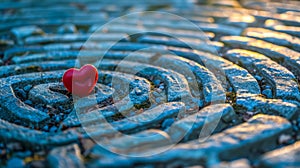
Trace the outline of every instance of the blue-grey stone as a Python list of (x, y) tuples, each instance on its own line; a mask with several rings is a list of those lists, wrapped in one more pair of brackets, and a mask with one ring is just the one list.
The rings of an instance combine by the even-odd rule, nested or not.
[(25, 164), (23, 160), (19, 158), (14, 157), (14, 158), (9, 159), (7, 162), (7, 167), (10, 168), (23, 168)]
[(272, 90), (270, 89), (266, 89), (262, 91), (262, 94), (266, 96), (268, 98), (272, 98), (273, 97), (272, 94)]

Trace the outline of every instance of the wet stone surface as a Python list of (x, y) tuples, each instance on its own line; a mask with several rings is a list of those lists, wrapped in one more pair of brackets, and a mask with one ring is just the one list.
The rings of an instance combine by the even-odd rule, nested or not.
[(266, 29), (260, 28), (248, 28), (244, 30), (243, 34), (246, 36), (252, 37), (266, 41), (282, 46), (285, 46), (289, 48), (292, 48), (293, 50), (300, 51), (299, 49), (300, 43), (300, 39), (287, 34), (274, 31)]
[[(265, 78), (270, 84), (275, 92), (275, 98), (290, 99), (299, 101), (300, 99), (299, 94), (300, 96), (298, 84), (294, 75), (290, 71), (273, 61), (267, 57), (258, 53), (245, 50), (235, 49), (237, 50), (232, 50), (228, 51), (225, 57), (232, 61), (232, 62), (239, 63), (243, 66), (247, 68), (248, 71), (252, 72), (253, 75), (257, 74)], [(270, 88), (266, 88), (261, 92), (269, 98), (273, 98), (272, 92)]]
[[(214, 163), (217, 163), (218, 159), (231, 160), (229, 159), (235, 158), (235, 155), (246, 156), (248, 151), (253, 147), (259, 144), (259, 150), (270, 150), (274, 148), (276, 144), (276, 140), (279, 136), (281, 134), (291, 129), (291, 124), (286, 120), (280, 117), (262, 115), (258, 115), (247, 122), (235, 127), (228, 129), (221, 133), (216, 134), (204, 142), (196, 140), (176, 145), (170, 150), (160, 154), (147, 157), (135, 158), (131, 158), (131, 163), (129, 162), (130, 166), (141, 162), (154, 163), (166, 163), (181, 158), (177, 162), (173, 162), (174, 165), (179, 166), (185, 166), (197, 164), (204, 165), (210, 165)], [(111, 166), (115, 165), (115, 162), (109, 162), (112, 156), (115, 161), (122, 160), (122, 157), (113, 154), (108, 158), (104, 158), (93, 163), (89, 166), (101, 166), (108, 162)], [(99, 157), (103, 157), (103, 153), (101, 152), (101, 148), (96, 148), (91, 152)], [(262, 143), (262, 142), (268, 138), (268, 143)], [(156, 150), (160, 150), (159, 146)], [(185, 152), (185, 156), (181, 154)], [(155, 151), (155, 148), (151, 149)]]
[(296, 167), (300, 166), (299, 158), (300, 143), (298, 142), (295, 143), (295, 144), (287, 146), (265, 154), (260, 161), (259, 165), (265, 167), (275, 167), (277, 168), (289, 166), (290, 167)]
[[(233, 0), (207, 1), (184, 1), (171, 0), (149, 1), (108, 1), (80, 0), (74, 1), (48, 0), (37, 2), (33, 0), (21, 1), (6, 0), (0, 6), (0, 167), (92, 167), (246, 167), (299, 167), (300, 113), (300, 28), (299, 1), (261, 1), (257, 0), (243, 1)], [(70, 68), (79, 68), (87, 63), (95, 65), (99, 73), (99, 78), (91, 95), (81, 98), (68, 92), (61, 81), (65, 71)], [(128, 15), (133, 12), (143, 12)]]
[(282, 46), (280, 46), (267, 42), (261, 40), (257, 40), (252, 38), (237, 36), (228, 36), (226, 37), (221, 37), (223, 38), (221, 40), (225, 43), (230, 45), (234, 47), (242, 47), (240, 48), (256, 51), (265, 55), (269, 57), (275, 61), (283, 64), (290, 70), (295, 73), (295, 74), (299, 79), (299, 68), (298, 68), (300, 64), (300, 53)]

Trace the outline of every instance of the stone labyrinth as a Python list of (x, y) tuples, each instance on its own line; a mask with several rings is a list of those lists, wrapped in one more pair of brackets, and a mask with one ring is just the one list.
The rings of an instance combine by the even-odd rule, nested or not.
[[(288, 1), (254, 0), (240, 1), (232, 0), (210, 1), (201, 0), (195, 1), (164, 0), (156, 1), (112, 1), (80, 0), (10, 1), (1, 1), (0, 10), (0, 145), (1, 167), (152, 167), (156, 166), (183, 167), (195, 166), (210, 167), (300, 167), (300, 94), (299, 90), (300, 72), (300, 1)], [(96, 65), (99, 70), (99, 79), (92, 95), (82, 98), (76, 98), (65, 89), (61, 80), (63, 73), (70, 68), (82, 66), (87, 63)], [(109, 150), (98, 142), (113, 146)], [(98, 29), (111, 21), (109, 28)], [(143, 11), (156, 11), (149, 15)], [(142, 12), (132, 15), (126, 15), (133, 12)]]

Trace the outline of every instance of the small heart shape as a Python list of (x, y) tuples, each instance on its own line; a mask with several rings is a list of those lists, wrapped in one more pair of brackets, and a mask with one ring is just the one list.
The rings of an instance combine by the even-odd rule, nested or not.
[(67, 70), (64, 74), (62, 80), (64, 85), (69, 92), (80, 97), (84, 97), (89, 95), (93, 90), (97, 82), (98, 78), (98, 73), (97, 68), (90, 64), (86, 64), (88, 65), (85, 65), (79, 69), (73, 68)]

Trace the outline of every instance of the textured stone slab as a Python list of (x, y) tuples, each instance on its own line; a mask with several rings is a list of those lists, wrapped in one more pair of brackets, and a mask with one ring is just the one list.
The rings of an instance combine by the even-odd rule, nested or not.
[(294, 37), (290, 35), (283, 33), (270, 30), (262, 28), (257, 28), (251, 27), (253, 28), (248, 28), (244, 30), (243, 35), (250, 37), (256, 38), (262, 40), (278, 45), (283, 46), (285, 46), (297, 51), (300, 51), (300, 38)]
[(166, 119), (175, 117), (181, 113), (185, 113), (185, 107), (183, 103), (177, 102), (173, 102), (171, 103), (167, 103), (160, 105), (136, 115), (116, 121), (109, 123), (106, 120), (105, 116), (101, 113), (101, 109), (91, 112), (86, 115), (83, 114), (78, 116), (83, 127), (87, 134), (95, 140), (97, 141), (101, 141), (103, 137), (108, 136), (115, 136), (121, 132), (124, 133), (133, 133), (147, 129), (157, 127), (160, 123)]
[(23, 11), (19, 11), (19, 13), (11, 14), (6, 14), (6, 17), (4, 17), (0, 18), (0, 22), (14, 22), (23, 21), (27, 20), (26, 21), (43, 19), (53, 19), (58, 17), (61, 18), (78, 18), (83, 19), (91, 17), (96, 17), (103, 18), (105, 17), (105, 13), (100, 11), (88, 12), (81, 12), (71, 13), (62, 11), (56, 12), (50, 12), (52, 11), (46, 12), (41, 12), (38, 14), (33, 11), (29, 12), (28, 11), (23, 13)]
[(278, 13), (283, 13), (289, 11), (296, 11), (300, 12), (299, 7), (298, 9), (297, 4), (295, 4), (288, 2), (266, 2), (268, 3), (264, 3), (264, 7), (265, 9), (270, 8), (274, 8), (276, 9)]
[(166, 146), (181, 141), (185, 142), (189, 140), (196, 139), (200, 136), (203, 138), (227, 126), (231, 121), (234, 118), (235, 114), (231, 106), (224, 104), (219, 104), (206, 107), (198, 112), (185, 118), (179, 119), (171, 125), (168, 129), (164, 131), (152, 129), (143, 131), (135, 134), (131, 134), (131, 136), (123, 135), (117, 138), (111, 139), (106, 147), (108, 147), (115, 152), (120, 152), (123, 154), (130, 155), (135, 153), (146, 154), (148, 155), (151, 154), (151, 149)]
[[(70, 1), (58, 1), (56, 0), (52, 1), (48, 1), (42, 2), (38, 4), (34, 4), (35, 1), (29, 0), (30, 1), (20, 2), (10, 2), (8, 1), (4, 3), (2, 7), (1, 5), (1, 9), (11, 8), (16, 9), (21, 9), (19, 10), (23, 13), (20, 14), (27, 14), (31, 12), (31, 11), (42, 12), (54, 12), (58, 10), (63, 12), (65, 8), (66, 13), (71, 11), (66, 10), (68, 9), (79, 12), (82, 8), (78, 8), (78, 6), (74, 5), (69, 5)], [(141, 1), (134, 2), (128, 1), (127, 0), (120, 2), (118, 7), (125, 11), (124, 7), (133, 6), (138, 6), (143, 5), (147, 7), (155, 6), (160, 5), (172, 4), (172, 6), (178, 4), (185, 5), (176, 1), (170, 0), (157, 1), (155, 2), (145, 1), (139, 2)], [(114, 2), (108, 1), (103, 1), (103, 3), (98, 5), (97, 1), (89, 0), (87, 0), (85, 4), (86, 4), (86, 8), (92, 10), (94, 5), (99, 10), (111, 5), (110, 10), (107, 11), (112, 11), (116, 10), (113, 5), (115, 5)], [(51, 8), (45, 9), (42, 7), (49, 7)], [(80, 1), (75, 1), (78, 2), (82, 2)]]
[(265, 25), (264, 26), (269, 29), (280, 32), (292, 35), (297, 37), (300, 38), (300, 28), (295, 26), (287, 26), (282, 23), (275, 20), (270, 19), (265, 21)]
[(299, 142), (294, 143), (294, 144), (271, 151), (263, 155), (263, 156), (260, 160), (259, 165), (260, 167), (273, 168), (295, 167), (299, 167), (300, 165), (300, 142)]
[[(240, 34), (242, 30), (243, 29), (227, 25), (222, 24), (206, 23), (196, 23), (196, 26), (191, 24), (186, 24), (186, 22), (181, 24), (174, 23), (170, 23), (158, 22), (158, 23), (154, 20), (149, 20), (151, 21), (143, 22), (143, 25), (149, 28), (154, 28), (163, 27), (177, 29), (188, 30), (199, 31), (199, 29), (206, 32), (212, 32), (217, 34), (234, 35), (240, 35)], [(128, 24), (128, 20), (124, 20), (123, 22), (112, 24), (116, 27), (118, 27), (122, 24), (136, 25), (136, 22), (131, 23), (129, 22)]]
[[(1, 56), (3, 54), (5, 50), (10, 48), (14, 46), (15, 44), (16, 43), (12, 40), (5, 39), (1, 39), (0, 42), (0, 48), (1, 52), (0, 50)], [(2, 61), (1, 66), (3, 63), (3, 61), (1, 60)]]
[[(100, 4), (94, 0), (48, 0), (37, 3), (33, 0), (11, 2), (9, 0), (1, 3), (0, 32), (0, 85), (8, 86), (10, 82), (5, 80), (9, 78), (16, 82), (9, 87), (0, 89), (1, 100), (0, 105), (1, 118), (0, 123), (0, 154), (2, 158), (9, 159), (7, 166), (15, 166), (19, 163), (26, 167), (125, 167), (184, 167), (196, 165), (206, 167), (250, 167), (246, 160), (233, 160), (254, 156), (250, 166), (256, 166), (256, 159), (264, 155), (257, 166), (273, 167), (298, 163), (290, 159), (289, 154), (299, 154), (294, 149), (282, 154), (275, 150), (271, 160), (266, 152), (282, 146), (276, 142), (281, 134), (294, 138), (290, 123), (283, 119), (272, 115), (279, 115), (291, 121), (294, 131), (298, 129), (295, 121), (298, 117), (300, 103), (297, 98), (299, 86), (296, 79), (299, 75), (299, 54), (294, 57), (290, 50), (281, 49), (280, 45), (298, 51), (299, 45), (289, 37), (278, 32), (300, 37), (299, 32), (299, 2), (254, 2), (259, 10), (245, 9), (247, 3), (253, 2), (233, 0), (185, 2), (175, 0), (149, 1), (138, 1), (126, 0), (118, 2), (104, 1)], [(56, 104), (61, 104), (69, 94), (57, 96), (67, 91), (58, 87), (61, 77), (50, 77), (48, 81), (43, 81), (48, 74), (58, 73), (62, 76), (63, 70), (88, 63), (96, 63), (101, 56), (106, 57), (99, 67), (99, 83), (96, 88), (96, 93), (77, 102), (87, 113), (80, 116), (97, 129), (93, 135), (111, 142), (120, 148), (116, 151), (134, 155), (144, 151), (152, 156), (134, 158), (115, 154), (95, 145), (91, 152), (83, 140), (90, 138), (80, 124), (75, 111), (56, 109)], [(225, 51), (233, 47), (229, 45), (225, 46), (218, 40), (224, 35), (239, 35), (248, 26), (268, 28), (274, 32), (270, 37), (265, 33), (261, 39), (274, 44), (265, 52), (254, 48), (249, 50), (260, 52), (266, 57), (253, 58), (249, 56), (230, 63), (224, 55)], [(19, 109), (20, 103), (10, 103), (11, 98), (17, 98), (27, 106), (34, 107), (38, 104), (47, 104), (59, 112), (60, 117), (57, 122), (52, 123), (56, 116), (50, 118), (48, 126), (48, 119), (37, 124), (35, 120), (23, 122), (7, 113), (6, 106), (14, 106), (13, 112), (23, 116), (36, 116), (31, 108), (24, 114)], [(83, 45), (89, 34), (111, 19), (136, 11), (167, 11), (190, 20), (197, 26), (190, 26), (171, 17), (163, 17), (164, 14), (153, 17), (143, 16), (136, 18), (127, 18), (113, 26), (113, 30), (105, 30), (95, 36), (94, 42)], [(101, 112), (104, 121), (121, 130), (121, 134), (113, 135), (102, 130), (101, 124), (95, 123), (97, 112)], [(208, 119), (208, 130), (212, 129), (221, 114), (219, 125), (207, 141), (198, 140), (200, 129), (205, 127), (204, 119)], [(214, 91), (224, 97), (224, 90), (232, 93), (232, 106), (214, 103)], [(115, 46), (108, 52), (104, 53), (112, 44), (111, 40), (117, 40), (117, 34), (142, 32), (147, 33), (130, 36)], [(183, 140), (172, 149), (158, 155), (154, 155), (177, 136), (184, 136)], [(213, 54), (201, 53), (200, 49), (205, 47), (199, 41), (207, 40), (206, 36), (213, 41), (211, 46), (217, 48), (208, 51)], [(194, 51), (183, 45), (171, 41), (167, 35), (182, 38), (200, 52)], [(24, 150), (34, 149), (32, 156), (21, 159), (14, 159), (23, 154)], [(243, 116), (264, 112), (273, 116), (264, 115), (249, 120)], [(200, 111), (195, 111), (187, 100), (197, 103), (200, 107), (207, 106)], [(26, 73), (43, 74), (42, 81), (36, 80)], [(10, 150), (11, 143), (15, 143), (22, 148), (22, 151)], [(277, 20), (275, 25), (262, 25), (268, 19)], [(259, 48), (267, 48), (265, 43), (252, 42)], [(133, 75), (141, 76), (136, 83), (130, 83)], [(64, 126), (64, 120), (67, 115), (72, 123)], [(16, 74), (24, 77), (23, 83), (18, 83)], [(191, 126), (191, 131), (184, 135), (180, 132)], [(176, 104), (164, 112), (165, 104)], [(261, 85), (262, 93), (272, 100), (259, 95), (260, 89), (257, 83)], [(275, 8), (261, 10), (263, 6), (268, 4)], [(123, 89), (122, 84), (129, 85), (130, 93)], [(260, 70), (264, 75), (257, 75), (252, 70)], [(54, 123), (55, 131), (43, 128), (44, 124), (51, 129)], [(172, 126), (178, 128), (173, 135), (170, 131)], [(253, 63), (242, 65), (249, 58)], [(142, 137), (137, 142), (132, 136)], [(157, 99), (157, 95), (164, 95), (163, 99)], [(238, 123), (239, 119), (244, 119), (244, 123)], [(113, 77), (116, 81), (114, 85), (111, 84)], [(191, 87), (194, 82), (199, 88)], [(84, 49), (88, 50), (84, 53), (78, 52)], [(237, 111), (237, 117), (234, 113), (232, 107)], [(197, 25), (205, 32), (200, 32)], [(113, 102), (112, 97), (119, 97)], [(137, 40), (150, 37), (144, 41)], [(139, 71), (129, 73), (132, 69)], [(1, 94), (10, 93), (6, 97)], [(268, 85), (264, 86), (266, 78)], [(187, 71), (181, 70), (183, 66)]]
[(102, 61), (99, 66), (103, 68), (105, 70), (109, 70), (114, 69), (117, 65), (117, 71), (131, 74), (133, 73), (137, 73), (142, 77), (148, 77), (153, 76), (162, 80), (163, 80), (167, 88), (167, 100), (170, 101), (182, 100), (191, 96), (190, 91), (187, 80), (184, 77), (184, 76), (174, 71), (170, 70), (168, 70), (158, 67), (145, 64), (131, 62), (123, 61), (119, 65), (118, 61)]
[(220, 130), (225, 128), (227, 124), (232, 122), (234, 120), (235, 114), (234, 110), (233, 109), (230, 105), (226, 104), (217, 104), (215, 105), (211, 105), (206, 107), (202, 109), (198, 112), (192, 115), (188, 116), (173, 123), (173, 125), (166, 130), (166, 133), (168, 133), (172, 141), (175, 142), (179, 140), (186, 142), (187, 141), (200, 138), (204, 138), (208, 136), (214, 132), (218, 132)]
[(14, 47), (9, 49), (8, 49), (4, 51), (3, 61), (7, 61), (13, 57), (15, 55), (17, 55), (21, 53), (32, 52), (40, 52), (44, 51), (42, 47)]
[(226, 37), (222, 37), (221, 40), (225, 43), (234, 47), (238, 47), (251, 50), (256, 51), (265, 55), (274, 60), (283, 64), (284, 65), (290, 70), (298, 77), (300, 76), (300, 72), (299, 68), (300, 64), (300, 53), (297, 52), (287, 48), (266, 42), (261, 40), (257, 40), (252, 38), (244, 37), (232, 36), (228, 36)]
[(17, 39), (19, 44), (23, 44), (22, 40), (24, 39), (22, 38), (25, 38), (29, 36), (36, 35), (43, 35), (44, 33), (44, 31), (40, 28), (36, 26), (27, 26), (23, 27), (13, 28), (11, 31), (12, 35)]
[(14, 64), (18, 64), (32, 62), (50, 61), (54, 61), (70, 59), (76, 59), (78, 56), (79, 52), (77, 51), (51, 51), (47, 52), (39, 53), (29, 54), (25, 56), (18, 56), (16, 55), (11, 59)]
[(275, 92), (275, 98), (290, 99), (300, 101), (300, 94), (298, 85), (297, 80), (293, 74), (290, 71), (263, 55), (258, 53), (245, 50), (238, 49), (234, 49), (227, 52), (225, 57), (233, 62), (240, 64), (251, 72), (255, 71), (261, 75), (272, 85)]
[[(115, 115), (120, 114), (120, 112), (124, 114), (131, 112), (134, 114), (126, 114), (128, 115), (132, 115), (137, 113), (137, 109), (134, 107), (146, 107), (151, 103), (149, 102), (150, 96), (150, 89), (151, 85), (149, 81), (143, 78), (142, 78), (128, 74), (118, 72), (106, 71), (102, 71), (99, 75), (99, 83), (102, 83), (108, 86), (111, 86), (114, 91), (112, 95), (106, 91), (102, 93), (97, 93), (88, 97), (83, 98), (79, 99), (76, 99), (75, 105), (78, 110), (85, 110), (98, 104), (106, 106), (99, 109), (103, 114), (107, 118), (111, 118)], [(74, 111), (63, 121), (63, 125), (67, 127), (73, 127), (80, 126), (80, 122), (77, 116)], [(87, 113), (85, 118), (92, 120), (97, 120), (98, 118), (91, 114), (91, 116)], [(105, 104), (109, 99), (112, 99), (113, 104)], [(136, 89), (137, 87), (140, 93), (136, 94)]]
[[(225, 102), (225, 95), (224, 90), (219, 82), (214, 75), (214, 74), (204, 67), (187, 59), (176, 57), (171, 55), (167, 55), (147, 54), (142, 52), (138, 52), (134, 55), (130, 55), (127, 60), (139, 62), (153, 65), (167, 69), (173, 70), (185, 76), (189, 85), (189, 87), (193, 96), (198, 99), (199, 98), (204, 99), (204, 105), (209, 104), (212, 102)], [(121, 59), (127, 54), (126, 52), (122, 54), (110, 55), (105, 56), (106, 58), (113, 59)], [(199, 59), (198, 55), (194, 55), (193, 59), (197, 61), (198, 63), (202, 63), (201, 59)], [(198, 93), (203, 91), (203, 97)], [(182, 57), (189, 58), (188, 56), (184, 56)]]
[(51, 71), (55, 70), (59, 70), (71, 68), (75, 66), (75, 61), (73, 60), (69, 61), (64, 61), (48, 62), (40, 63), (38, 62), (34, 63), (30, 63), (15, 65), (1, 66), (0, 69), (0, 78), (7, 77), (15, 75), (23, 74), (31, 72)]
[(221, 1), (215, 1), (209, 2), (211, 5), (215, 6), (230, 7), (237, 8), (241, 7), (240, 3), (238, 1), (234, 0), (219, 0)]
[(74, 33), (78, 33), (78, 29), (77, 31), (76, 25), (72, 24), (65, 24), (57, 28), (57, 33), (60, 34), (67, 34), (71, 33), (70, 34)]
[[(57, 92), (52, 91), (50, 88), (52, 87), (56, 87), (60, 84), (54, 83), (51, 83), (47, 84), (42, 84), (34, 86), (29, 92), (28, 99), (32, 101), (32, 102), (39, 103), (37, 102), (53, 106), (61, 104), (59, 105), (65, 104), (69, 102), (69, 98), (67, 96)], [(61, 82), (61, 87), (63, 87)]]
[(133, 22), (136, 21), (141, 21), (148, 20), (152, 22), (154, 20), (160, 20), (164, 19), (168, 21), (169, 22), (173, 22), (173, 23), (178, 21), (183, 23), (187, 23), (188, 22), (187, 20), (195, 21), (199, 22), (210, 23), (214, 22), (214, 19), (211, 17), (192, 16), (184, 18), (182, 18), (179, 16), (175, 14), (173, 14), (162, 12), (148, 12), (139, 14), (131, 15), (127, 15), (126, 18), (122, 18), (123, 20), (127, 19)]
[[(113, 42), (106, 42), (98, 43), (91, 41), (87, 43), (78, 42), (70, 43), (57, 43), (47, 44), (42, 46), (28, 47), (24, 47), (20, 48), (16, 47), (8, 50), (4, 53), (4, 62), (12, 58), (13, 63), (17, 63), (35, 61), (49, 60), (74, 59), (80, 57), (81, 54), (85, 55), (91, 59), (95, 60), (100, 59), (102, 55), (107, 54), (107, 49), (109, 52), (126, 51), (132, 51), (143, 50), (143, 52), (153, 53), (156, 52), (161, 54), (173, 52), (180, 56), (190, 54), (183, 52), (184, 48), (178, 47), (168, 46), (157, 44), (153, 44), (126, 42), (120, 42), (116, 44)], [(214, 43), (209, 47), (204, 47), (211, 50), (211, 52), (216, 53), (218, 49), (221, 49), (222, 43)], [(19, 56), (23, 53), (30, 53), (27, 58), (24, 56)], [(84, 50), (80, 51), (81, 52), (75, 51), (83, 48), (84, 46)], [(213, 46), (218, 48), (211, 47)]]
[(52, 51), (30, 52), (31, 53), (25, 56), (21, 56), (16, 53), (11, 54), (12, 59), (11, 60), (13, 64), (18, 64), (27, 63), (31, 62), (33, 64), (37, 62), (54, 61), (71, 60), (80, 59), (91, 60), (95, 61), (100, 59), (103, 55), (112, 53), (114, 52), (106, 52), (102, 50), (94, 51), (82, 51), (68, 50), (66, 51), (63, 50), (59, 51)]
[(0, 80), (1, 88), (0, 95), (1, 93), (1, 102), (0, 106), (1, 106), (3, 110), (1, 114), (1, 118), (4, 118), (10, 121), (15, 120), (16, 118), (21, 120), (25, 124), (30, 126), (35, 125), (36, 126), (48, 120), (49, 118), (48, 114), (38, 110), (28, 105), (27, 105), (15, 96), (15, 90), (14, 86), (20, 84), (26, 84), (31, 83), (29, 84), (48, 82), (52, 82), (60, 80), (63, 72), (52, 72), (50, 73), (42, 73), (21, 75), (12, 77), (4, 78)]
[(220, 50), (223, 46), (223, 44), (219, 42), (211, 42), (200, 40), (195, 39), (195, 40), (184, 38), (180, 38), (178, 39), (170, 37), (149, 36), (143, 36), (138, 39), (138, 42), (145, 43), (156, 44), (160, 44), (170, 46), (181, 47), (185, 48), (189, 48), (197, 50), (205, 51), (213, 53)]
[(227, 18), (223, 20), (222, 19), (218, 20), (219, 21), (217, 22), (222, 24), (234, 26), (244, 28), (254, 25), (257, 23), (255, 17), (251, 16), (253, 15), (249, 15), (243, 14), (244, 15), (234, 13), (232, 14)]
[(27, 128), (20, 126), (15, 125), (1, 119), (0, 122), (0, 137), (2, 142), (19, 142), (25, 146), (28, 147), (43, 147), (50, 148), (54, 146), (61, 146), (72, 143), (78, 141), (79, 137), (78, 133), (77, 133), (73, 130), (68, 130), (63, 133), (51, 133), (43, 132)]
[(210, 69), (217, 69), (214, 71), (219, 71), (223, 72), (226, 77), (231, 85), (236, 94), (248, 93), (255, 94), (260, 94), (260, 89), (258, 84), (254, 77), (253, 77), (244, 69), (222, 58), (215, 55), (210, 54), (202, 52), (197, 52), (197, 53), (204, 63)]
[[(187, 30), (177, 29), (170, 27), (150, 27), (152, 28), (144, 27), (140, 27), (136, 25), (122, 25), (118, 24), (117, 26), (110, 26), (108, 30), (106, 30), (110, 33), (126, 33), (131, 34), (139, 32), (143, 32), (146, 34), (155, 34), (168, 35), (178, 37), (182, 37), (194, 39), (202, 39), (207, 37), (211, 39), (212, 38), (215, 36), (211, 32), (209, 33), (204, 33), (198, 29), (196, 30)], [(91, 27), (89, 31), (92, 32), (96, 31), (101, 25), (95, 25), (95, 27)]]
[(170, 47), (162, 45), (154, 44), (146, 44), (131, 42), (117, 42), (119, 43), (111, 42), (105, 42), (99, 43), (91, 41), (87, 42), (89, 43), (78, 42), (66, 43), (55, 43), (47, 44), (42, 46), (26, 47), (16, 47), (5, 51), (3, 60), (7, 61), (8, 60), (12, 57), (18, 53), (35, 52), (56, 51), (61, 51), (66, 50), (64, 51), (80, 50), (84, 47), (84, 50), (93, 50), (108, 51), (106, 50), (115, 51), (135, 51), (143, 49), (144, 50), (150, 52), (168, 53), (170, 49), (168, 48), (172, 48), (174, 50), (179, 50), (182, 48), (176, 47)]
[(43, 44), (59, 42), (68, 42), (85, 41), (89, 40), (90, 41), (101, 41), (99, 42), (108, 41), (119, 41), (123, 36), (123, 41), (125, 40), (126, 34), (124, 34), (118, 33), (120, 34), (114, 33), (107, 34), (105, 33), (99, 33), (95, 34), (73, 34), (55, 35), (35, 36), (25, 38), (24, 43), (27, 45), (39, 44)]
[(282, 101), (284, 100), (278, 99), (266, 99), (258, 95), (245, 94), (241, 94), (236, 96), (236, 104), (237, 108), (241, 108), (243, 112), (243, 110), (245, 110), (253, 112), (261, 112), (265, 114), (276, 115), (282, 116), (288, 119), (292, 120), (296, 118), (298, 114), (298, 106), (292, 103)]
[(57, 168), (66, 167), (82, 168), (86, 167), (84, 165), (83, 160), (81, 157), (81, 152), (79, 147), (77, 144), (73, 144), (68, 146), (60, 147), (53, 149), (47, 157), (47, 163), (49, 167)]
[[(198, 6), (188, 10), (184, 10), (184, 9), (179, 11), (174, 9), (170, 9), (171, 12), (175, 12), (179, 15), (185, 17), (197, 16), (204, 17), (213, 17), (215, 20), (215, 22), (219, 22), (220, 20), (224, 20), (223, 21), (230, 17), (230, 16), (234, 14), (232, 11), (224, 10), (223, 9), (223, 13), (220, 13), (220, 12), (217, 7), (213, 6)], [(222, 7), (222, 9), (226, 8), (227, 7)], [(234, 8), (229, 8), (232, 9)]]
[(219, 24), (212, 24), (206, 25), (208, 24), (199, 23), (201, 24), (197, 24), (201, 30), (206, 31), (212, 32), (216, 34), (233, 35), (240, 35), (242, 30), (239, 28), (238, 28), (231, 26)]
[(96, 18), (98, 19), (88, 17), (88, 18), (81, 19), (83, 18), (56, 18), (54, 21), (52, 18), (44, 20), (43, 19), (37, 20), (27, 20), (23, 21), (9, 22), (5, 24), (1, 24), (0, 27), (0, 31), (4, 31), (9, 30), (14, 27), (19, 27), (23, 26), (36, 25), (40, 27), (55, 26), (60, 26), (64, 24), (74, 24), (78, 26), (90, 26), (96, 24), (104, 24), (107, 22), (100, 19), (102, 18)]
[(212, 168), (251, 168), (250, 162), (246, 159), (237, 159), (239, 160), (235, 160), (230, 162), (222, 162), (219, 164), (213, 165)]
[[(293, 26), (299, 26), (300, 24), (299, 20), (299, 16), (290, 14), (282, 13), (282, 14), (271, 12), (273, 11), (267, 11), (259, 9), (260, 10), (255, 10), (243, 8), (228, 8), (224, 7), (208, 6), (199, 6), (201, 7), (197, 7), (194, 11), (192, 10), (187, 11), (187, 13), (191, 13), (195, 15), (196, 14), (202, 16), (208, 16), (221, 19), (226, 19), (226, 17), (229, 17), (234, 14), (246, 14), (254, 16), (258, 21), (264, 21), (268, 19), (278, 20), (278, 21), (282, 22), (286, 25)], [(217, 19), (216, 22), (218, 21)]]
[(264, 20), (262, 21), (269, 19), (277, 20), (285, 24), (285, 25), (292, 26), (300, 26), (300, 16), (283, 13), (283, 14), (274, 13), (267, 11), (261, 11), (251, 10), (247, 10), (247, 13), (252, 15), (256, 17), (256, 19), (260, 20)]
[[(277, 138), (282, 134), (291, 130), (291, 124), (286, 120), (280, 117), (264, 115), (257, 115), (247, 122), (228, 129), (220, 133), (211, 136), (208, 140), (203, 142), (198, 140), (191, 141), (187, 143), (178, 144), (171, 149), (163, 153), (151, 156), (131, 158), (128, 160), (126, 165), (133, 165), (141, 163), (156, 164), (166, 164), (171, 162), (177, 166), (201, 165), (210, 166), (219, 162), (219, 159), (224, 160), (230, 160), (236, 158), (248, 157), (253, 148), (258, 148), (261, 150), (272, 150), (276, 145)], [(109, 163), (108, 165), (114, 165), (119, 161), (125, 160), (124, 158), (117, 155), (108, 155), (108, 157), (104, 157), (103, 152), (97, 148), (93, 149), (92, 154), (102, 158), (101, 160), (94, 160), (89, 166), (100, 166)], [(160, 148), (153, 148), (152, 151), (159, 151)], [(113, 157), (114, 162), (111, 161)]]

